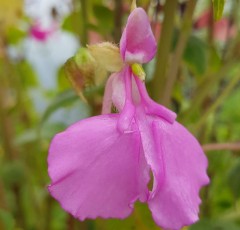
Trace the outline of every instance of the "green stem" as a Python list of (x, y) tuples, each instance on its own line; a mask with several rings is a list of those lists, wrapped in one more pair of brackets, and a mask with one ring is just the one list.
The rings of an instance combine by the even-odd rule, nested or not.
[(177, 78), (177, 74), (186, 45), (187, 41), (192, 29), (192, 19), (194, 11), (196, 4), (196, 0), (191, 0), (187, 2), (187, 7), (184, 16), (182, 24), (182, 26), (179, 38), (176, 48), (175, 53), (171, 61), (171, 67), (168, 72), (167, 77), (167, 81), (165, 87), (162, 103), (163, 105), (168, 106), (169, 106), (171, 98), (171, 96), (174, 84)]
[(86, 46), (86, 45), (88, 42), (88, 28), (87, 30), (88, 22), (88, 16), (87, 1), (85, 0), (80, 0), (81, 6), (81, 12), (82, 28), (82, 38), (81, 40), (82, 46)]
[[(207, 38), (209, 46), (213, 46), (214, 44), (214, 23), (213, 8), (213, 4), (210, 3), (210, 13), (208, 25), (208, 31)], [(212, 2), (212, 0), (209, 1)]]
[(164, 19), (162, 27), (161, 35), (160, 40), (158, 45), (158, 49), (156, 57), (156, 62), (155, 69), (152, 82), (151, 81), (152, 96), (154, 100), (159, 101), (162, 96), (162, 93), (165, 86), (166, 77), (166, 73), (168, 64), (169, 56), (171, 49), (173, 33), (174, 26), (175, 20), (175, 15), (178, 2), (178, 0), (169, 0), (171, 1), (166, 1), (164, 8)]
[(122, 19), (123, 13), (122, 4), (122, 0), (115, 0), (115, 4), (114, 21), (115, 26), (114, 31), (114, 40), (116, 44), (119, 43), (119, 39), (120, 41), (122, 30), (121, 32), (122, 26)]
[[(14, 77), (19, 77), (14, 75), (15, 73), (13, 67), (10, 62), (7, 55), (6, 48), (4, 44), (4, 36), (0, 40), (0, 49), (2, 52), (0, 58), (0, 77), (1, 81), (0, 88), (0, 134), (3, 141), (4, 154), (7, 162), (19, 161), (19, 151), (14, 144), (15, 134), (15, 127), (14, 116), (10, 112), (11, 107), (8, 107), (8, 103), (7, 103), (9, 95), (8, 94), (9, 89), (14, 90), (14, 93), (18, 91), (16, 81), (13, 80)], [(16, 218), (18, 225), (23, 229), (26, 223), (25, 214), (23, 210), (23, 205), (21, 197), (22, 196), (21, 192), (22, 186), (17, 183), (10, 187), (15, 197), (16, 205)]]
[(230, 94), (232, 90), (236, 85), (239, 81), (240, 79), (240, 75), (235, 76), (237, 77), (233, 77), (229, 83), (218, 98), (217, 99), (206, 111), (201, 117), (197, 123), (195, 127), (198, 131), (201, 127), (205, 122), (210, 114), (214, 112), (222, 103), (226, 97)]
[(47, 198), (47, 202), (46, 207), (47, 205), (46, 209), (47, 207), (46, 212), (46, 214), (45, 221), (46, 219), (45, 224), (45, 228), (46, 230), (50, 230), (51, 228), (52, 212), (53, 200), (49, 195)]
[(67, 223), (67, 230), (74, 230), (75, 221), (72, 215), (68, 214)]
[(5, 189), (2, 181), (0, 179), (0, 201), (1, 207), (2, 209), (6, 209), (7, 211), (8, 207), (8, 206), (6, 198), (7, 192), (5, 192)]
[[(7, 90), (10, 84), (9, 81), (9, 76), (11, 76), (11, 67), (8, 62), (7, 57), (4, 52), (4, 55), (2, 59), (0, 56), (0, 76), (1, 80), (0, 89), (0, 134), (3, 141), (3, 145), (5, 154), (6, 154), (7, 160), (13, 160), (17, 157), (17, 152), (13, 144), (14, 136), (14, 125), (13, 125), (11, 117), (9, 115), (9, 109), (6, 104), (5, 99), (6, 101), (8, 97), (7, 92)], [(1, 50), (1, 45), (0, 48)], [(4, 50), (5, 46), (3, 49)]]
[[(239, 4), (239, 0), (237, 0), (232, 3), (232, 4), (229, 17), (228, 18), (229, 22), (227, 29), (226, 36), (225, 40), (226, 39), (223, 49), (222, 56), (222, 60), (226, 61), (225, 60), (232, 54), (232, 49), (230, 49), (234, 47), (233, 41), (234, 41), (231, 36), (231, 24), (233, 25), (237, 24), (238, 18)], [(236, 41), (240, 40), (237, 37)]]

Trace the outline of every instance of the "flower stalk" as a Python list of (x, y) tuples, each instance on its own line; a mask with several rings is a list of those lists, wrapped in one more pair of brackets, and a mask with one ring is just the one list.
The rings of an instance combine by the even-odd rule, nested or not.
[(178, 0), (172, 0), (170, 1), (166, 1), (164, 8), (164, 20), (162, 26), (161, 34), (159, 42), (157, 51), (156, 58), (155, 70), (153, 75), (153, 79), (151, 83), (152, 98), (156, 101), (160, 102), (163, 96), (163, 90), (165, 87), (166, 79), (166, 75), (169, 64), (169, 57), (171, 49), (172, 43), (172, 39), (174, 30), (175, 20), (175, 15), (178, 3)]
[(174, 53), (170, 63), (171, 68), (168, 69), (168, 73), (167, 74), (163, 97), (162, 100), (162, 104), (169, 107), (172, 93), (175, 81), (176, 81), (178, 72), (181, 62), (182, 56), (184, 52), (187, 42), (187, 41), (192, 29), (192, 20), (194, 11), (196, 4), (197, 0), (191, 0), (187, 2), (187, 4), (186, 11), (185, 11), (183, 19), (182, 26), (177, 44), (176, 48), (175, 53)]

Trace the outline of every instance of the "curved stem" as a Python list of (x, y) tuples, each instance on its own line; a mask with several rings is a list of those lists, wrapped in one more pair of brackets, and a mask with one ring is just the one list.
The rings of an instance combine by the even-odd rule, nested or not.
[(139, 78), (134, 75), (135, 80), (138, 87), (141, 98), (146, 107), (146, 113), (149, 114), (156, 115), (164, 119), (170, 123), (174, 123), (175, 120), (177, 115), (172, 111), (161, 105), (152, 100), (149, 96), (145, 85)]

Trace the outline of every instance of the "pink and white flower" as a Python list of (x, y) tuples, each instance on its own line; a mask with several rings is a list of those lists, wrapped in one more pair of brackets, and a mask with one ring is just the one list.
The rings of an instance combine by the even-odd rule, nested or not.
[[(149, 62), (154, 56), (156, 52), (156, 43), (146, 14), (142, 8), (135, 8), (129, 17), (120, 42), (120, 51), (124, 64), (123, 68), (118, 72), (111, 75), (106, 85), (103, 106), (103, 115), (93, 117), (79, 121), (54, 137), (49, 150), (48, 163), (48, 170), (51, 181), (49, 191), (54, 198), (58, 200), (64, 209), (80, 220), (87, 218), (125, 218), (131, 214), (135, 201), (139, 200), (148, 204), (149, 208), (156, 223), (163, 228), (176, 230), (186, 225), (190, 225), (198, 220), (199, 206), (201, 202), (199, 195), (200, 188), (208, 183), (209, 179), (206, 173), (207, 165), (207, 160), (198, 142), (190, 132), (175, 120), (176, 114), (155, 102), (149, 97), (144, 83), (139, 77), (133, 66)], [(153, 176), (153, 188), (149, 190), (148, 185), (150, 181), (150, 171)], [(120, 111), (116, 114), (110, 113), (112, 104)]]

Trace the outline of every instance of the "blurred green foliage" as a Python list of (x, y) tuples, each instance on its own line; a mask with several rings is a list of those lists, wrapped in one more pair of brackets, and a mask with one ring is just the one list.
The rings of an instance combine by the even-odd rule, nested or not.
[(221, 19), (223, 12), (224, 8), (225, 0), (212, 0), (213, 2), (213, 3), (214, 19), (217, 20)]
[[(133, 214), (125, 220), (89, 220), (82, 222), (77, 221), (63, 210), (57, 202), (50, 197), (47, 191), (49, 180), (47, 173), (47, 152), (50, 141), (54, 134), (64, 129), (69, 124), (51, 119), (59, 110), (69, 111), (70, 106), (79, 107), (85, 116), (100, 113), (103, 90), (104, 85), (84, 92), (89, 104), (84, 104), (73, 91), (62, 70), (59, 70), (58, 87), (52, 92), (46, 92), (49, 103), (45, 111), (41, 113), (36, 110), (30, 91), (40, 89), (38, 77), (28, 62), (21, 58), (17, 61), (11, 60), (8, 55), (7, 46), (14, 45), (29, 35), (16, 25), (20, 19), (29, 24), (29, 20), (22, 14), (22, 1), (4, 1), (0, 3), (0, 135), (0, 230), (7, 230), (66, 230), (80, 229), (93, 230), (148, 230), (159, 229), (154, 222), (146, 205), (137, 203)], [(177, 75), (171, 95), (171, 103), (167, 105), (179, 114), (179, 120), (193, 132), (205, 149), (209, 162), (208, 172), (212, 182), (201, 191), (202, 202), (199, 222), (186, 229), (193, 230), (235, 230), (240, 229), (240, 88), (239, 80), (240, 72), (239, 66), (240, 58), (240, 19), (239, 0), (227, 1), (224, 9), (225, 0), (202, 0), (197, 2), (194, 15), (189, 19), (192, 25), (190, 36), (187, 37), (179, 66), (177, 66)], [(62, 28), (75, 34), (83, 45), (98, 40), (108, 40), (119, 44), (119, 35), (129, 13), (131, 1), (117, 0), (113, 1), (95, 0), (86, 1), (74, 0), (72, 13), (63, 20)], [(159, 1), (139, 0), (138, 5), (144, 7), (148, 13), (153, 27), (154, 34), (159, 38), (159, 29), (162, 25), (164, 7)], [(179, 3), (175, 13), (175, 23), (171, 29), (176, 32), (172, 38), (173, 44), (169, 54), (166, 58), (170, 61), (176, 50), (182, 30), (181, 24), (185, 10), (191, 0), (184, 3)], [(157, 67), (155, 61), (144, 67), (152, 75)], [(211, 12), (209, 18), (202, 15), (209, 10)], [(147, 77), (147, 83), (151, 82), (152, 76)], [(225, 24), (219, 24), (220, 20), (225, 20)], [(219, 33), (225, 35), (219, 39)], [(153, 90), (150, 83), (149, 92)], [(213, 17), (219, 21), (214, 22)], [(165, 36), (162, 32), (160, 36)]]

